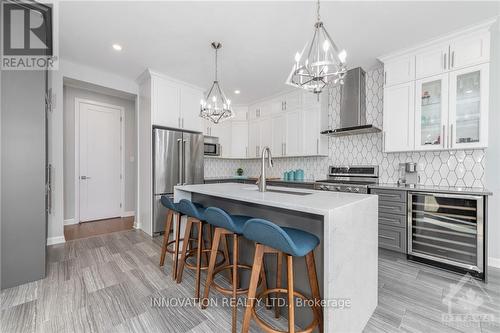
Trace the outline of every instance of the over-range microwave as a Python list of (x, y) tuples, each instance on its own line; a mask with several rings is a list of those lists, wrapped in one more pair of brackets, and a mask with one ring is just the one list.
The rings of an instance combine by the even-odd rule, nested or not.
[(220, 156), (221, 154), (221, 147), (219, 143), (205, 142), (204, 143), (204, 155), (211, 156)]

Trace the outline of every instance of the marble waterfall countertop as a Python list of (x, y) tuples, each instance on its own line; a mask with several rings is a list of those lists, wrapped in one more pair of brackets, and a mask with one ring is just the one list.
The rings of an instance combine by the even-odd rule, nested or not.
[[(268, 192), (259, 192), (256, 185), (236, 183), (215, 183), (209, 184), (176, 186), (174, 190), (174, 201), (195, 198), (207, 206), (213, 205), (243, 214), (268, 219), (279, 225), (296, 227), (314, 233), (322, 240), (315, 252), (319, 251), (317, 264), (322, 283), (322, 297), (326, 303), (324, 310), (324, 332), (362, 332), (377, 305), (378, 297), (378, 196), (338, 192), (319, 191), (286, 187), (268, 186)], [(305, 281), (304, 272), (300, 270), (295, 270), (295, 282)], [(347, 308), (337, 306), (346, 302), (350, 303)], [(303, 292), (311, 294), (307, 284)], [(252, 253), (251, 248), (244, 252)]]
[(258, 204), (321, 215), (329, 214), (333, 210), (337, 208), (353, 204), (365, 200), (372, 200), (374, 196), (368, 195), (340, 192), (320, 191), (304, 189), (286, 188), (275, 186), (267, 186), (268, 192), (259, 192), (256, 185), (233, 183), (218, 183), (214, 184), (207, 184), (176, 186), (175, 189), (189, 192), (193, 192), (212, 196), (216, 196), (228, 199), (243, 201)]

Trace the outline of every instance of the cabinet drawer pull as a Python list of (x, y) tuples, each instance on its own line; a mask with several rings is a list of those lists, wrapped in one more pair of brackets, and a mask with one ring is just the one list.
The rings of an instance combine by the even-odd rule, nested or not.
[(396, 240), (396, 238), (382, 235), (379, 235), (380, 238), (389, 239), (390, 240), (394, 240), (392, 241)]
[(400, 210), (396, 207), (390, 206), (381, 205), (378, 207), (392, 210)]
[(454, 66), (454, 56), (455, 52), (453, 51), (452, 50), (451, 59), (451, 68), (455, 67)]

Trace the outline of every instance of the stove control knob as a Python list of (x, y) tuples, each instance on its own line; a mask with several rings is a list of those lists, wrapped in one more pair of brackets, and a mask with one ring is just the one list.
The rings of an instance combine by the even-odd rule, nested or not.
[(347, 187), (346, 190), (348, 192), (352, 192), (352, 188), (351, 187)]
[(359, 188), (354, 188), (353, 192), (359, 193), (360, 189), (359, 191)]

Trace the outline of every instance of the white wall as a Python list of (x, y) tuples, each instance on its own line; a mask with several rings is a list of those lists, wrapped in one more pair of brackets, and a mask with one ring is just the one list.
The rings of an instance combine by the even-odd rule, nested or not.
[(47, 243), (49, 244), (64, 242), (64, 173), (63, 169), (64, 163), (64, 151), (63, 147), (64, 139), (64, 121), (63, 112), (64, 108), (63, 97), (63, 82), (64, 78), (69, 78), (120, 91), (135, 95), (138, 93), (138, 86), (134, 80), (101, 70), (62, 59), (61, 58), (58, 71), (50, 71), (50, 76), (49, 80), (55, 100), (55, 105), (49, 119), (49, 163), (51, 163), (54, 169), (53, 174), (53, 210), (48, 219), (48, 226)]
[(137, 176), (136, 159), (136, 122), (135, 99), (124, 99), (93, 91), (65, 85), (64, 88), (64, 198), (64, 219), (66, 224), (69, 222), (77, 223), (79, 221), (74, 220), (75, 214), (75, 138), (75, 98), (81, 98), (113, 105), (124, 107), (124, 141), (123, 145), (124, 153), (124, 201), (123, 206), (125, 212), (135, 212), (136, 204), (136, 180)]

